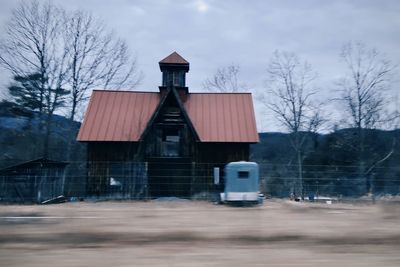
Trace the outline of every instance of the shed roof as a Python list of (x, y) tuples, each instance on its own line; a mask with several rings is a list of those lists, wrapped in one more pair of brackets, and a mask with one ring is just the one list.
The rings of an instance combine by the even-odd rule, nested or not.
[(42, 167), (46, 166), (49, 167), (55, 167), (62, 168), (69, 164), (68, 163), (63, 161), (59, 161), (48, 159), (44, 157), (43, 157), (32, 160), (26, 161), (16, 164), (11, 165), (4, 168), (0, 169), (0, 175), (11, 172), (17, 169), (22, 169), (31, 168), (39, 165)]
[[(92, 94), (86, 114), (78, 135), (78, 141), (88, 142), (93, 141), (139, 141), (144, 130), (160, 102), (161, 97), (160, 93), (156, 92), (112, 91), (99, 91), (95, 90)], [(189, 93), (182, 106), (186, 111), (199, 137), (199, 142), (232, 142), (255, 143), (259, 141), (256, 125), (252, 100), (250, 93)]]

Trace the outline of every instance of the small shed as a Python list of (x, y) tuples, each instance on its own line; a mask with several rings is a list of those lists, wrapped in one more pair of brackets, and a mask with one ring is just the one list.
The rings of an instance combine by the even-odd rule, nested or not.
[(44, 158), (37, 159), (10, 166), (0, 170), (0, 201), (5, 202), (37, 203), (53, 198), (63, 194), (65, 178), (65, 168), (68, 163), (59, 161), (51, 160)]

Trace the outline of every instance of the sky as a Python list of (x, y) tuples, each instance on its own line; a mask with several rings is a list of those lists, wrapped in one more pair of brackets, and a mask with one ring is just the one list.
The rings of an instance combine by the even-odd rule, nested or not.
[[(158, 65), (159, 61), (175, 50), (190, 62), (190, 71), (187, 75), (187, 83), (190, 91), (202, 91), (202, 84), (205, 79), (212, 76), (219, 67), (235, 64), (240, 66), (240, 79), (255, 94), (265, 89), (268, 62), (275, 50), (294, 52), (302, 59), (307, 60), (318, 74), (316, 85), (322, 98), (330, 95), (334, 89), (336, 81), (343, 75), (345, 66), (338, 56), (344, 43), (351, 41), (362, 41), (370, 47), (376, 48), (395, 64), (400, 64), (400, 0), (363, 0), (353, 1), (337, 0), (333, 1), (315, 0), (289, 1), (243, 0), (100, 0), (54, 0), (53, 2), (71, 10), (82, 9), (91, 12), (102, 20), (120, 37), (126, 40), (132, 52), (137, 56), (138, 67), (145, 75), (137, 90), (156, 91), (161, 82), (161, 75)], [(254, 99), (259, 131), (273, 131), (282, 130), (272, 114)], [(4, 32), (5, 23), (10, 19), (12, 9), (18, 5), (18, 0), (0, 0), (0, 38)], [(400, 83), (397, 76), (393, 75), (392, 87), (390, 93), (393, 98), (397, 97)], [(0, 69), (0, 76), (3, 88), (8, 76), (4, 69)], [(329, 110), (336, 114), (338, 107), (328, 106)]]

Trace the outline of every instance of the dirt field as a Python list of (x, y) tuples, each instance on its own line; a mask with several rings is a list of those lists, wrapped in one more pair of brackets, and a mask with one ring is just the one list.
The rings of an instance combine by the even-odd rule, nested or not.
[(204, 202), (108, 202), (88, 203), (84, 202), (42, 206), (0, 206), (0, 266), (180, 266), (366, 266), (400, 266), (400, 204), (359, 205), (343, 204), (320, 204), (300, 203), (278, 200), (268, 200), (261, 206), (246, 208), (222, 206)]

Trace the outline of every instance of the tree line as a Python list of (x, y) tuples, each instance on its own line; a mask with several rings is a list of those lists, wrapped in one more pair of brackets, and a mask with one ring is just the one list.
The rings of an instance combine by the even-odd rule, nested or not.
[(0, 64), (12, 73), (13, 77), (12, 83), (8, 88), (8, 99), (24, 109), (39, 113), (42, 120), (42, 128), (44, 132), (44, 144), (43, 153), (46, 157), (48, 150), (48, 146), (51, 129), (51, 118), (56, 111), (63, 109), (71, 121), (75, 120), (79, 110), (83, 108), (88, 98), (88, 91), (96, 87), (114, 89), (126, 88), (131, 90), (140, 82), (140, 76), (135, 59), (131, 54), (125, 41), (117, 37), (112, 31), (108, 30), (105, 24), (88, 12), (78, 11), (69, 11), (50, 2), (35, 1), (21, 2), (18, 7), (13, 10), (11, 18), (6, 27), (5, 35), (0, 44)]
[[(375, 49), (369, 48), (363, 42), (349, 42), (342, 47), (340, 57), (344, 65), (344, 72), (342, 78), (337, 81), (333, 97), (328, 98), (320, 95), (315, 85), (317, 74), (307, 61), (303, 61), (294, 53), (283, 51), (275, 51), (270, 60), (267, 70), (267, 87), (261, 92), (255, 92), (256, 100), (264, 106), (280, 123), (289, 134), (287, 138), (291, 146), (290, 152), (294, 154), (296, 162), (288, 165), (297, 168), (296, 175), (290, 181), (290, 191), (293, 196), (304, 196), (304, 161), (310, 159), (309, 139), (331, 124), (340, 125), (344, 128), (354, 128), (354, 133), (350, 138), (335, 134), (336, 142), (352, 155), (352, 165), (357, 166), (356, 176), (364, 182), (367, 192), (371, 191), (371, 178), (373, 171), (390, 158), (395, 151), (397, 136), (392, 136), (391, 146), (383, 150), (376, 149), (371, 152), (371, 139), (367, 142), (369, 130), (388, 126), (392, 129), (399, 128), (399, 111), (393, 98), (388, 93), (391, 78), (396, 66)], [(203, 89), (210, 91), (234, 92), (247, 91), (246, 85), (239, 80), (239, 66), (234, 63), (225, 67), (219, 68), (214, 75), (203, 83)], [(329, 121), (329, 114), (324, 108), (328, 102), (334, 101), (340, 104), (344, 120), (337, 122)], [(336, 131), (341, 129), (336, 126)]]

